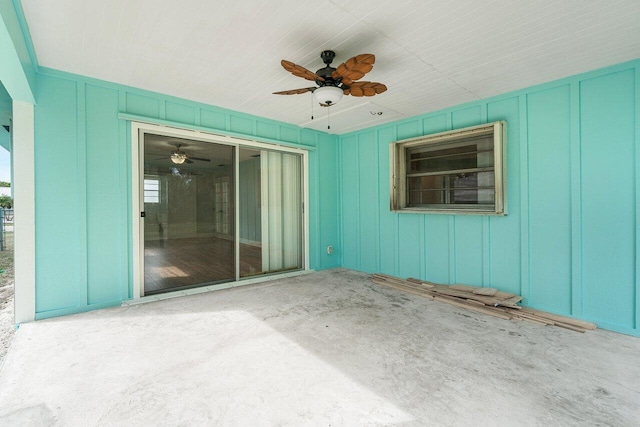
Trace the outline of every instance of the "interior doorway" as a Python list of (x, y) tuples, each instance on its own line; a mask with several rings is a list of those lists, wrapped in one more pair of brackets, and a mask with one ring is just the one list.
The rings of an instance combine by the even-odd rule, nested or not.
[(138, 135), (139, 151), (140, 263), (139, 296), (148, 295), (243, 280), (258, 276), (302, 270), (305, 266), (303, 153), (298, 150), (280, 150), (258, 142), (254, 146), (226, 141), (218, 142), (143, 130)]

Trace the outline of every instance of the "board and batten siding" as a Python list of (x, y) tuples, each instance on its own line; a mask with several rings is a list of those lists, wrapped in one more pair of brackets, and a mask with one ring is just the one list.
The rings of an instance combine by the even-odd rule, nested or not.
[(339, 245), (337, 160), (339, 155), (336, 136), (216, 107), (48, 69), (40, 68), (36, 78), (35, 134), (36, 268), (36, 315), (38, 319), (116, 305), (132, 297), (132, 265), (134, 256), (132, 246), (132, 224), (131, 201), (131, 149), (130, 122), (118, 116), (122, 113), (164, 121), (174, 126), (219, 132), (233, 136), (261, 139), (309, 148), (309, 227), (310, 269), (321, 269), (339, 267), (340, 256), (326, 254), (326, 245)]
[[(490, 286), (522, 295), (524, 305), (551, 312), (596, 322), (602, 328), (640, 336), (639, 230), (640, 152), (640, 60), (623, 64), (429, 114), (340, 136), (340, 176), (343, 267), (369, 272), (380, 272), (402, 277), (415, 277), (446, 284), (460, 283), (481, 286)], [(394, 141), (490, 122), (507, 121), (507, 217), (491, 216), (393, 213), (389, 207), (389, 144)]]

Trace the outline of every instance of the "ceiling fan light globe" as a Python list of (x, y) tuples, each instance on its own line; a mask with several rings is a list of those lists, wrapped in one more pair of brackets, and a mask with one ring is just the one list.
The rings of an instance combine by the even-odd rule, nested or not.
[(183, 164), (186, 160), (187, 158), (185, 154), (175, 152), (173, 153), (172, 153), (170, 157), (171, 161), (175, 164)]
[(314, 92), (314, 98), (318, 103), (330, 106), (338, 103), (341, 99), (343, 95), (343, 90), (335, 86), (324, 86), (317, 88)]

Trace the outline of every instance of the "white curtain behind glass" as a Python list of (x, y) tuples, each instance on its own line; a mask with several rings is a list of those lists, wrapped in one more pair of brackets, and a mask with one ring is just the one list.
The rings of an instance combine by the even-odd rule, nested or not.
[(299, 155), (265, 151), (261, 151), (261, 192), (262, 268), (264, 272), (290, 269), (302, 267), (301, 217), (301, 162)]

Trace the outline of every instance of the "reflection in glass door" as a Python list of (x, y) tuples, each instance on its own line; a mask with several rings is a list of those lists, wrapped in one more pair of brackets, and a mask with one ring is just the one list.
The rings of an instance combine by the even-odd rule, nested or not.
[(218, 233), (228, 235), (229, 231), (230, 219), (231, 221), (229, 199), (230, 195), (229, 188), (229, 177), (224, 176), (215, 179), (214, 184), (214, 197), (216, 209), (215, 212), (215, 220), (214, 224), (215, 232)]
[(143, 183), (144, 213), (144, 295), (234, 280), (235, 273), (234, 146), (183, 139), (151, 134), (144, 134), (144, 178)]

